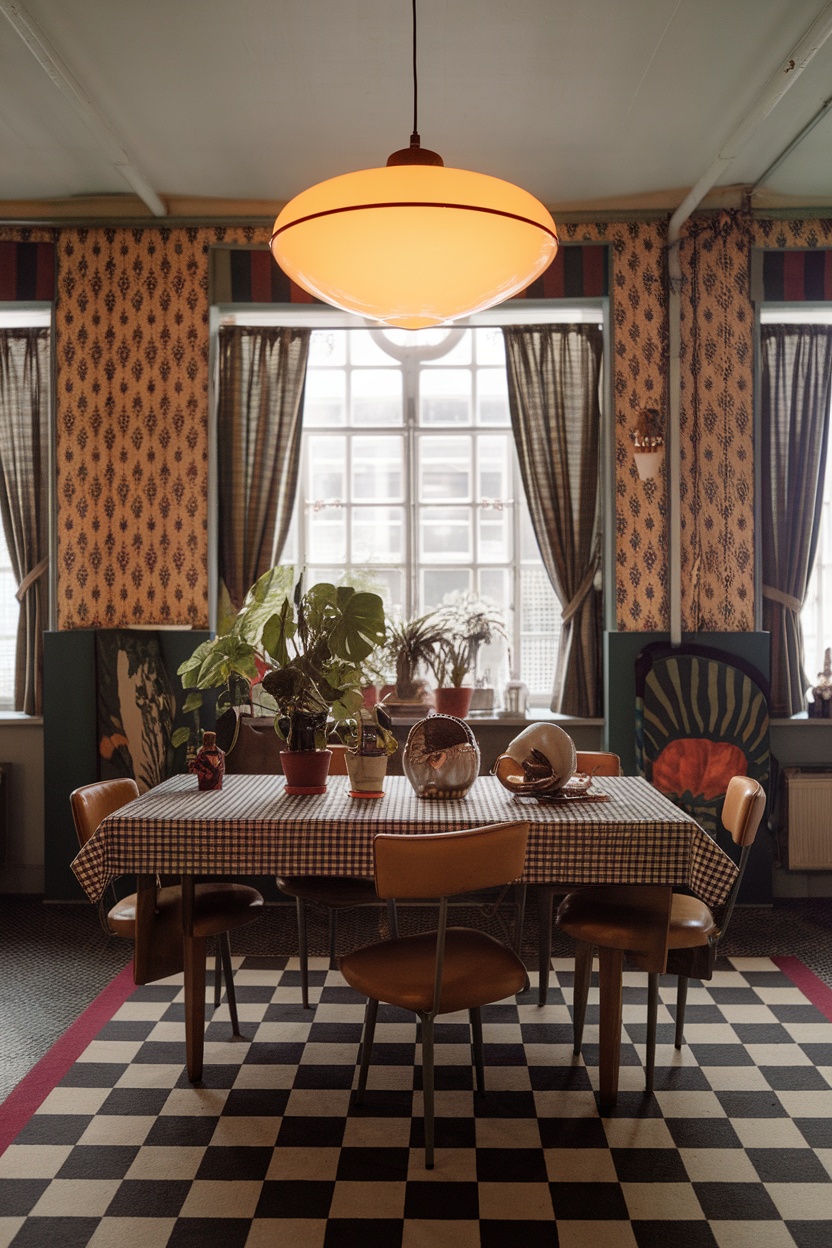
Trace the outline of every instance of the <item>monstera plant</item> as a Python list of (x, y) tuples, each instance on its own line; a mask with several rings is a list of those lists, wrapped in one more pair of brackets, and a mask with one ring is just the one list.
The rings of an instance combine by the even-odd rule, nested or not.
[(293, 752), (325, 747), (327, 718), (339, 721), (353, 717), (363, 703), (361, 688), (364, 662), (385, 637), (384, 607), (379, 594), (320, 582), (304, 592), (299, 580), (290, 599), (288, 594), (262, 630), (262, 645), (272, 668), (263, 678), (263, 688), (276, 703), (275, 729)]

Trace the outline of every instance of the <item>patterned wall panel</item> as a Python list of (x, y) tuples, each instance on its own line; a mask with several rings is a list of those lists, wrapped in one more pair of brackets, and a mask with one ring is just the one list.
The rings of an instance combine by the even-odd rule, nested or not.
[(563, 242), (601, 240), (610, 244), (612, 256), (611, 302), (612, 344), (612, 388), (614, 408), (616, 599), (617, 624), (620, 630), (660, 630), (668, 626), (667, 519), (667, 482), (664, 470), (655, 480), (640, 481), (634, 461), (631, 434), (643, 407), (667, 408), (666, 380), (668, 351), (666, 289), (665, 225), (662, 221), (559, 226)]
[(58, 620), (60, 628), (158, 623), (205, 627), (207, 622), (208, 310), (208, 248), (213, 241), (250, 241), (251, 233), (216, 228), (62, 229), (58, 245), (58, 292), (56, 313)]
[(753, 313), (749, 293), (750, 232), (748, 220), (737, 213), (693, 218), (682, 241), (681, 414), (682, 627), (692, 631), (746, 631), (754, 628), (754, 570)]

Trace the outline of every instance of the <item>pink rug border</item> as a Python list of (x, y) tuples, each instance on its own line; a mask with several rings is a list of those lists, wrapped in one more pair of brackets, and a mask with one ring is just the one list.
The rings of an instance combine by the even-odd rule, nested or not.
[(832, 1022), (832, 989), (810, 970), (805, 965), (800, 959), (790, 956), (776, 956), (771, 959), (778, 967), (828, 1020)]
[(55, 1043), (39, 1062), (30, 1070), (0, 1106), (0, 1156), (5, 1151), (53, 1089), (60, 1083), (79, 1056), (135, 989), (132, 961), (109, 984)]

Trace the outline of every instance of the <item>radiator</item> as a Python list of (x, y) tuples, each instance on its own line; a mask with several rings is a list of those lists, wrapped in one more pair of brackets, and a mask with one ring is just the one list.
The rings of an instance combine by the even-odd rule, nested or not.
[(786, 768), (788, 849), (790, 869), (832, 870), (832, 771), (813, 771), (797, 768)]

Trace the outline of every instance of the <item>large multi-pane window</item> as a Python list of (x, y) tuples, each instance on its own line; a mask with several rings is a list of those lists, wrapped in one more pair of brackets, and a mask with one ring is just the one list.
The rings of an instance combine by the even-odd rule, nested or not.
[(822, 671), (825, 648), (832, 646), (832, 454), (828, 454), (819, 538), (816, 556), (801, 617), (804, 641), (804, 653), (805, 671), (812, 684), (816, 683), (817, 675)]
[(542, 698), (550, 697), (560, 624), (560, 607), (540, 559), (520, 481), (509, 417), (503, 338), (499, 328), (447, 328), (421, 331), (325, 329), (312, 333), (306, 382), (301, 472), (295, 517), (282, 560), (306, 566), (309, 581), (347, 576), (379, 589), (390, 612), (405, 619), (426, 612), (457, 593), (472, 593), (499, 607), (507, 622), (510, 643), (482, 656), (480, 675), (499, 685), (513, 669)]

